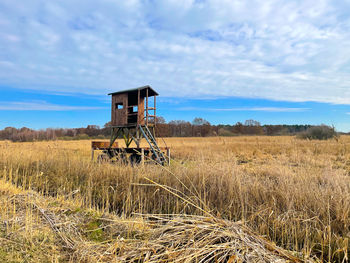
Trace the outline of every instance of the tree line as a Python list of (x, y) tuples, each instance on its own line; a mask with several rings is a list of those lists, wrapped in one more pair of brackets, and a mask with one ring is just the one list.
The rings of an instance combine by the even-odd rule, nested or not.
[[(196, 137), (219, 136), (257, 135), (295, 135), (299, 133), (304, 132), (312, 126), (310, 125), (261, 125), (258, 121), (252, 120), (247, 120), (243, 123), (239, 122), (231, 125), (213, 125), (203, 118), (195, 118), (192, 122), (181, 120), (173, 120), (167, 123), (162, 117), (158, 117), (157, 120), (156, 131), (156, 135), (160, 137)], [(95, 139), (105, 139), (109, 138), (111, 132), (110, 127), (110, 123), (106, 123), (102, 128), (96, 125), (89, 125), (85, 128), (50, 128), (39, 130), (30, 129), (26, 127), (21, 128), (7, 127), (0, 131), (0, 140), (7, 140), (24, 142), (29, 141), (55, 140), (59, 139), (64, 140)]]
[(161, 122), (157, 124), (157, 135), (163, 137), (195, 137), (218, 136), (227, 136), (250, 135), (294, 135), (298, 133), (306, 131), (309, 128), (313, 126), (309, 125), (261, 125), (258, 121), (252, 120), (246, 120), (244, 123), (238, 122), (236, 124), (230, 125), (229, 124), (225, 125), (220, 124), (218, 125), (212, 125), (204, 119), (200, 118), (196, 118), (191, 122), (180, 120), (170, 121), (169, 123)]

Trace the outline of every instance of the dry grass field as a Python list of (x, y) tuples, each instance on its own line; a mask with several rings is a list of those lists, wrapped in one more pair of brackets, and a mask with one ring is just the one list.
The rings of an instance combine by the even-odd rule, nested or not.
[[(172, 166), (145, 165), (133, 168), (126, 165), (91, 162), (90, 141), (61, 141), (26, 143), (0, 142), (0, 197), (2, 203), (0, 209), (0, 261), (17, 262), (87, 262), (175, 262), (299, 262), (310, 260), (325, 262), (347, 262), (349, 257), (350, 219), (350, 137), (343, 136), (336, 140), (322, 141), (312, 141), (300, 140), (293, 137), (253, 137), (181, 138), (165, 138), (166, 144), (172, 148)], [(163, 147), (163, 140), (158, 140)]]

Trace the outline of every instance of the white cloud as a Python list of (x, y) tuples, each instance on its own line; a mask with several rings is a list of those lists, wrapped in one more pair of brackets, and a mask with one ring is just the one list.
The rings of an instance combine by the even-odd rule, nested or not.
[(80, 106), (75, 106), (63, 105), (51, 104), (44, 101), (36, 101), (34, 102), (0, 102), (0, 111), (65, 111), (94, 110), (105, 109), (104, 107), (100, 107)]
[(303, 112), (311, 109), (309, 108), (298, 108), (278, 107), (246, 107), (226, 108), (208, 108), (188, 107), (183, 107), (178, 109), (178, 110), (185, 111), (191, 111), (212, 112), (220, 112), (241, 111), (253, 111), (274, 112)]
[(325, 0), (316, 2), (309, 0), (282, 1), (278, 0), (255, 1), (219, 0), (195, 1), (189, 0), (173, 1), (118, 1), (104, 0), (99, 2), (82, 0), (73, 2), (68, 0), (53, 3), (36, 0), (27, 1), (19, 6), (8, 0), (4, 0), (0, 5), (0, 85), (7, 85), (15, 87), (44, 89), (65, 92), (73, 91), (94, 94), (151, 84), (162, 96), (187, 97), (236, 96), (289, 101), (313, 101), (350, 104), (350, 23), (350, 2)]

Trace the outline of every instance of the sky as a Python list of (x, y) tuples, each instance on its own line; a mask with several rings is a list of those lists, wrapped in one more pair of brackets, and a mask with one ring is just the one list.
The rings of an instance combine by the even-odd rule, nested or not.
[(39, 129), (49, 127), (79, 127), (94, 124), (102, 126), (110, 120), (110, 98), (107, 93), (146, 85), (150, 85), (160, 94), (157, 112), (167, 120), (192, 120), (196, 117), (202, 117), (214, 124), (232, 124), (252, 118), (264, 124), (323, 124), (334, 125), (339, 131), (350, 132), (350, 0), (315, 1), (271, 0), (260, 1), (226, 0), (130, 0), (126, 1), (104, 0), (70, 0), (50, 1), (28, 0), (24, 1), (0, 0), (0, 129), (9, 126)]

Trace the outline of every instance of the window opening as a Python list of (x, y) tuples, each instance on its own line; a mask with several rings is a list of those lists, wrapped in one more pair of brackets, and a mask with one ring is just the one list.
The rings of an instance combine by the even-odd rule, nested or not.
[(123, 103), (122, 102), (120, 103), (116, 103), (116, 109), (119, 110), (123, 109)]

